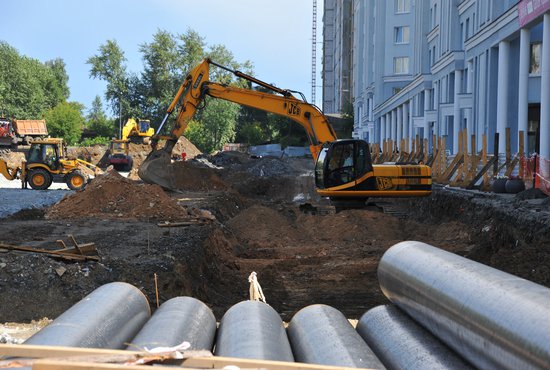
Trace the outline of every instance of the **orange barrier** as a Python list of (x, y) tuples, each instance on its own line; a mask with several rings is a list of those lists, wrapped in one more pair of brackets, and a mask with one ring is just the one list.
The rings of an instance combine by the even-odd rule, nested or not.
[(524, 181), (527, 189), (532, 188), (537, 188), (546, 194), (550, 196), (550, 160), (539, 156), (533, 156), (528, 158), (522, 158), (521, 164), (522, 166), (524, 177)]

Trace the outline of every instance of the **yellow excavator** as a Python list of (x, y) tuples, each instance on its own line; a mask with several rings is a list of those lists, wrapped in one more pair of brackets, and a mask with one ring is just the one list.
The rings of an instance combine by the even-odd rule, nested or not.
[(66, 151), (63, 143), (63, 139), (57, 138), (50, 138), (32, 141), (25, 161), (18, 167), (14, 168), (10, 168), (5, 161), (0, 159), (0, 172), (6, 179), (11, 180), (21, 179), (23, 189), (27, 187), (27, 183), (32, 189), (39, 190), (43, 190), (48, 189), (53, 182), (64, 182), (72, 190), (81, 190), (87, 185), (89, 178), (102, 173), (100, 169), (94, 165), (81, 159), (69, 159), (66, 155)]
[(121, 140), (128, 140), (133, 143), (141, 143), (149, 144), (150, 139), (155, 133), (154, 129), (152, 128), (149, 120), (139, 119), (136, 120), (130, 117), (122, 129), (122, 135)]
[[(181, 85), (156, 133), (152, 138), (152, 150), (138, 171), (138, 175), (146, 182), (158, 184), (170, 190), (171, 185), (167, 168), (170, 163), (171, 153), (178, 139), (184, 132), (199, 106), (206, 96), (221, 99), (288, 117), (301, 125), (305, 130), (309, 140), (311, 153), (315, 162), (315, 182), (317, 192), (324, 197), (328, 197), (335, 202), (365, 201), (368, 197), (416, 197), (430, 195), (432, 187), (431, 168), (425, 165), (419, 164), (389, 164), (373, 165), (368, 143), (362, 140), (352, 139), (338, 140), (334, 131), (324, 114), (314, 105), (308, 103), (301, 93), (301, 99), (296, 98), (291, 90), (284, 90), (236, 70), (229, 69), (206, 58), (191, 70)], [(232, 73), (236, 76), (263, 87), (273, 92), (272, 94), (221, 84), (209, 80), (209, 70), (211, 65), (221, 68)], [(179, 102), (181, 102), (177, 116), (169, 135), (163, 137), (160, 133), (168, 118), (172, 114)], [(164, 148), (156, 149), (159, 139), (167, 140)]]

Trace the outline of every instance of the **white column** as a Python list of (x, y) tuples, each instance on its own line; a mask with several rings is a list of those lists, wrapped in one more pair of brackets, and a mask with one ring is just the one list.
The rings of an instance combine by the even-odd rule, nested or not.
[(399, 148), (400, 152), (403, 148), (399, 147), (401, 146), (401, 142), (403, 130), (403, 107), (398, 105), (397, 110), (397, 126), (396, 143)]
[(430, 109), (430, 90), (425, 88), (424, 93), (424, 130), (423, 139), (429, 139), (430, 134), (429, 131), (429, 123), (427, 113)]
[(461, 123), (461, 112), (459, 99), (459, 95), (461, 92), (462, 88), (461, 84), (463, 72), (462, 70), (455, 70), (454, 83), (454, 106), (453, 129), (453, 149), (452, 153), (454, 154), (458, 153), (459, 135)]
[(397, 123), (396, 114), (396, 110), (392, 110), (391, 113), (391, 134), (390, 139), (394, 141), (396, 140), (396, 129)]
[[(402, 107), (403, 121), (402, 138), (406, 140), (409, 136), (409, 128), (410, 122), (409, 118), (410, 106), (407, 101), (406, 103), (404, 103)], [(403, 148), (405, 151), (409, 151), (409, 146), (408, 148), (406, 141), (405, 143), (405, 147)]]
[(435, 134), (437, 138), (441, 135), (439, 130), (440, 124), (439, 119), (440, 121), (439, 102), (439, 91), (440, 81), (435, 81), (434, 84), (434, 109), (436, 117), (435, 119), (434, 126), (434, 130), (433, 134)]
[(385, 115), (382, 115), (380, 118), (380, 145), (382, 146), (384, 141), (386, 137), (386, 122)]
[(528, 108), (528, 92), (529, 70), (530, 48), (530, 29), (521, 29), (520, 34), (519, 71), (518, 102), (518, 152), (519, 150), (519, 131), (524, 131), (524, 150), (527, 150)]
[[(414, 102), (414, 98), (410, 100), (408, 105), (409, 109), (408, 108), (409, 116), (408, 126), (409, 130), (408, 135), (409, 139), (409, 148), (407, 149), (411, 150), (412, 148), (412, 143), (415, 138), (414, 131), (414, 122), (413, 120), (415, 107)], [(416, 99), (418, 99), (418, 95), (416, 95)]]
[(467, 84), (467, 89), (466, 93), (471, 93), (473, 92), (473, 88), (474, 66), (473, 60), (469, 60), (467, 64), (468, 65)]
[[(472, 145), (471, 144), (470, 138), (474, 133), (472, 116), (473, 116), (471, 107), (469, 108), (464, 110), (464, 116), (465, 114), (467, 132), (469, 137), (468, 138), (468, 146)], [(477, 151), (477, 148), (470, 148), (471, 151), (473, 149)]]
[(392, 122), (391, 113), (387, 113), (386, 116), (386, 139), (392, 139), (391, 134), (392, 130), (391, 132)]
[(540, 129), (540, 156), (548, 160), (550, 157), (550, 80), (550, 13), (544, 14), (543, 31), (542, 54), (541, 81), (541, 106)]
[(502, 41), (499, 43), (498, 62), (498, 75), (497, 98), (497, 130), (495, 131), (499, 133), (499, 153), (504, 153), (506, 146), (505, 147), (506, 141), (505, 132), (508, 125), (508, 107), (509, 71), (509, 65), (510, 45), (508, 41)]

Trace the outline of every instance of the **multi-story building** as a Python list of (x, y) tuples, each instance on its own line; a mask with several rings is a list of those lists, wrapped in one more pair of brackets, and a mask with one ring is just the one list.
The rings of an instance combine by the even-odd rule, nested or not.
[(550, 1), (546, 0), (401, 0), (353, 0), (353, 69), (354, 137), (380, 143), (389, 138), (399, 143), (402, 138), (413, 138), (418, 135), (429, 140), (435, 135), (446, 139), (446, 148), (453, 153), (457, 153), (459, 132), (466, 127), (469, 135), (476, 134), (476, 149), (480, 151), (483, 134), (487, 136), (489, 149), (493, 148), (495, 132), (499, 132), (499, 153), (505, 152), (505, 128), (511, 128), (511, 152), (518, 152), (519, 131), (525, 132), (524, 145), (526, 153), (538, 152), (545, 158), (550, 158)]
[(352, 102), (352, 21), (353, 17), (352, 8), (352, 0), (324, 0), (323, 31), (323, 70), (322, 74), (323, 84), (323, 109), (325, 113), (331, 113), (340, 114), (351, 108)]

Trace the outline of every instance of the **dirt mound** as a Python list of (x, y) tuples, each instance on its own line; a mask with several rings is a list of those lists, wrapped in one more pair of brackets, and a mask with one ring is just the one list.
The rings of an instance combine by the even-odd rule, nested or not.
[(121, 176), (115, 171), (108, 171), (103, 175), (96, 178), (83, 190), (66, 197), (47, 211), (46, 218), (53, 219), (68, 219), (90, 217), (113, 219), (145, 219), (168, 220), (180, 220), (188, 217), (187, 211), (165, 193), (160, 186), (137, 183)]
[(223, 190), (229, 188), (229, 187), (221, 178), (218, 170), (207, 167), (198, 162), (192, 161), (179, 161), (171, 164), (166, 168), (170, 176), (173, 189), (182, 190), (198, 190), (202, 191), (215, 190)]
[(107, 146), (103, 145), (95, 145), (88, 147), (67, 147), (67, 156), (70, 158), (77, 158), (82, 159), (95, 165), (101, 165), (102, 160), (105, 156), (107, 150)]
[(186, 154), (186, 159), (192, 159), (203, 153), (192, 143), (185, 137), (181, 136), (175, 146), (172, 153), (176, 156), (181, 157), (181, 155), (184, 151)]
[(15, 152), (7, 151), (9, 152), (0, 153), (0, 159), (1, 159), (7, 162), (8, 167), (14, 168), (19, 167), (20, 167), (22, 162), (25, 158), (25, 154), (20, 152)]
[(258, 205), (254, 205), (239, 214), (228, 222), (227, 224), (231, 229), (240, 239), (249, 241), (262, 241), (280, 244), (287, 243), (300, 238), (300, 234), (299, 225), (291, 223), (291, 221), (273, 209)]

